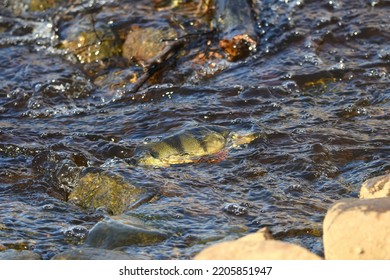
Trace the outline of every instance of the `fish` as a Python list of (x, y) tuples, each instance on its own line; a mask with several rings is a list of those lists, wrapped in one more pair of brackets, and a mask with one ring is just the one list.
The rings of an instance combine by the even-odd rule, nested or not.
[(222, 154), (230, 148), (235, 147), (251, 142), (259, 136), (255, 134), (240, 135), (222, 126), (212, 125), (209, 125), (185, 130), (156, 142), (149, 143), (142, 148), (141, 147), (142, 152), (137, 161), (137, 164), (143, 166), (166, 167), (172, 165), (199, 162), (210, 156)]

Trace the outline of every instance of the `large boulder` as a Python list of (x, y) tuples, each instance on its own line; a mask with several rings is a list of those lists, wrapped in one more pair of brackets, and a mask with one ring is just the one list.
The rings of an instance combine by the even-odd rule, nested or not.
[(255, 233), (245, 236), (234, 241), (229, 241), (216, 244), (205, 249), (195, 256), (195, 260), (276, 260), (320, 260), (321, 258), (305, 249), (297, 245), (271, 239), (272, 237), (266, 229), (263, 229)]
[(323, 226), (323, 237), (325, 254), (325, 258), (331, 260), (348, 259), (352, 260), (363, 259), (390, 259), (390, 198), (378, 198), (374, 199), (364, 199), (360, 200), (354, 199), (343, 200), (333, 205), (328, 211), (325, 218)]
[(377, 177), (372, 178), (364, 182), (361, 188), (359, 197), (362, 199), (376, 198), (385, 197), (389, 197), (390, 195), (390, 172), (389, 174)]

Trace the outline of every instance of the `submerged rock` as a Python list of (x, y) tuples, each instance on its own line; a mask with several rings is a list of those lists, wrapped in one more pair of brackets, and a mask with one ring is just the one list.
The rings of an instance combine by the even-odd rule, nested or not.
[(31, 0), (30, 3), (30, 10), (36, 12), (40, 11), (44, 11), (51, 8), (57, 7), (65, 1), (61, 0)]
[(205, 249), (195, 256), (195, 260), (259, 260), (263, 259), (274, 260), (320, 260), (321, 258), (302, 247), (296, 245), (275, 240), (273, 240), (271, 235), (266, 228), (255, 233), (245, 236), (234, 241), (228, 241), (213, 245)]
[(8, 249), (10, 250), (1, 251), (0, 254), (0, 260), (40, 260), (42, 259), (40, 255), (34, 252), (27, 250), (20, 250)]
[(325, 259), (334, 260), (347, 259), (352, 260), (363, 259), (367, 260), (372, 259), (390, 259), (390, 198), (377, 198), (375, 199), (364, 199), (360, 200), (354, 199), (343, 200), (333, 205), (326, 214), (323, 226), (323, 238), (325, 254)]
[(53, 257), (52, 260), (131, 260), (144, 259), (139, 256), (133, 256), (124, 252), (118, 251), (110, 250), (95, 248), (80, 248), (78, 249), (71, 249), (64, 252), (58, 254)]
[(161, 29), (149, 27), (145, 28), (136, 26), (133, 26), (127, 35), (126, 40), (123, 46), (123, 56), (129, 60), (134, 60), (139, 63), (145, 66), (149, 63), (148, 62), (164, 50), (164, 48), (168, 46), (170, 40), (174, 40), (178, 34), (174, 29), (170, 28)]
[(361, 188), (359, 197), (362, 199), (376, 198), (385, 197), (389, 197), (390, 195), (390, 174), (389, 174), (381, 176), (372, 178), (364, 182)]
[(204, 157), (214, 155), (218, 153), (223, 152), (227, 149), (249, 143), (259, 136), (255, 134), (239, 135), (221, 126), (211, 125), (209, 126), (200, 127), (186, 130), (157, 142), (150, 143), (141, 149), (142, 153), (138, 160), (138, 164), (142, 165), (159, 167), (164, 166), (168, 166), (174, 164), (179, 164), (203, 161), (211, 160)]
[(256, 22), (253, 17), (253, 13), (252, 8), (248, 1), (244, 0), (215, 0), (216, 10), (216, 16), (217, 26), (220, 32), (221, 39), (219, 45), (224, 50), (227, 55), (227, 58), (231, 61), (235, 61), (246, 57), (256, 51), (257, 43), (256, 41), (257, 35), (255, 30)]
[(87, 209), (91, 208), (96, 209), (101, 207), (105, 209), (110, 213), (115, 214), (119, 214), (133, 207), (137, 206), (144, 201), (152, 197), (153, 195), (146, 191), (133, 185), (120, 175), (97, 169), (86, 169), (73, 190), (68, 197), (70, 202)]
[(113, 217), (109, 219), (106, 219), (96, 224), (90, 231), (87, 237), (86, 242), (89, 246), (106, 249), (112, 249), (120, 247), (133, 245), (144, 246), (161, 242), (165, 240), (168, 236), (167, 234), (156, 229), (150, 228), (132, 220), (128, 219), (125, 217)]
[(62, 42), (62, 48), (67, 49), (76, 56), (80, 63), (86, 63), (99, 62), (105, 59), (115, 56), (119, 56), (121, 53), (121, 49), (116, 36), (108, 26), (100, 23), (96, 24), (88, 18), (82, 18), (75, 21), (65, 29), (61, 31), (63, 39)]

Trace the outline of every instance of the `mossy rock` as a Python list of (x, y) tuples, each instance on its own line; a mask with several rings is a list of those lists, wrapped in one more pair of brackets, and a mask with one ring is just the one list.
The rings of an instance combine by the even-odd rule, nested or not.
[(133, 185), (123, 177), (117, 174), (98, 169), (86, 169), (83, 173), (78, 183), (70, 194), (69, 197), (69, 202), (87, 209), (91, 209), (103, 208), (114, 215), (122, 213), (128, 209), (136, 206), (141, 202), (146, 200), (153, 195), (143, 189), (139, 188)]
[(30, 5), (30, 10), (34, 12), (38, 12), (47, 10), (58, 6), (62, 1), (60, 0), (31, 0)]
[(109, 25), (99, 22), (95, 22), (88, 17), (80, 17), (82, 18), (77, 18), (68, 23), (63, 23), (64, 28), (60, 27), (59, 31), (61, 39), (61, 43), (60, 47), (69, 51), (75, 56), (76, 56), (80, 63), (88, 63), (101, 62), (104, 60), (112, 57), (121, 55), (121, 45), (117, 36), (110, 27)]
[(70, 40), (66, 40), (62, 42), (63, 47), (66, 48), (74, 54), (81, 63), (88, 63), (97, 62), (111, 57), (121, 55), (121, 48), (117, 45), (115, 35), (111, 31), (107, 30), (92, 30), (79, 33), (76, 37)]

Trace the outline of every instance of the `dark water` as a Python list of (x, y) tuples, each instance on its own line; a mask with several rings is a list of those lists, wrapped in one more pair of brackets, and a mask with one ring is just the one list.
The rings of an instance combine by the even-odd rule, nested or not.
[[(98, 167), (119, 173), (137, 186), (154, 188), (158, 194), (154, 200), (126, 213), (171, 235), (166, 241), (150, 246), (128, 246), (120, 250), (154, 259), (190, 258), (205, 246), (221, 240), (231, 240), (267, 225), (277, 238), (299, 244), (318, 254), (322, 254), (322, 221), (327, 209), (334, 201), (344, 198), (357, 197), (361, 183), (366, 179), (389, 170), (390, 148), (390, 1), (340, 1), (256, 1), (258, 46), (254, 55), (236, 62), (218, 61), (215, 67), (191, 64), (190, 54), (203, 50), (201, 44), (190, 46), (188, 52), (167, 67), (153, 85), (149, 83), (136, 93), (130, 93), (131, 84), (127, 78), (133, 72), (141, 72), (140, 67), (127, 64), (119, 57), (95, 64), (82, 64), (58, 46), (69, 26), (81, 19), (93, 19), (92, 24), (107, 24), (120, 39), (130, 25), (161, 27), (181, 20), (190, 34), (192, 17), (176, 9), (158, 10), (146, 0), (138, 1), (87, 1), (81, 4), (56, 1), (57, 5), (45, 11), (30, 11), (27, 1), (2, 1), (0, 13), (0, 241), (6, 248), (32, 249), (46, 259), (67, 249), (82, 246), (87, 231), (104, 216), (102, 212), (81, 209), (66, 202), (66, 190), (73, 188), (77, 171), (89, 166)], [(262, 133), (263, 137), (240, 149), (231, 150), (226, 160), (216, 163), (203, 163), (151, 169), (128, 165), (124, 160), (131, 157), (136, 146), (147, 140), (168, 136), (184, 128), (190, 128), (203, 124), (218, 124), (237, 131)]]

